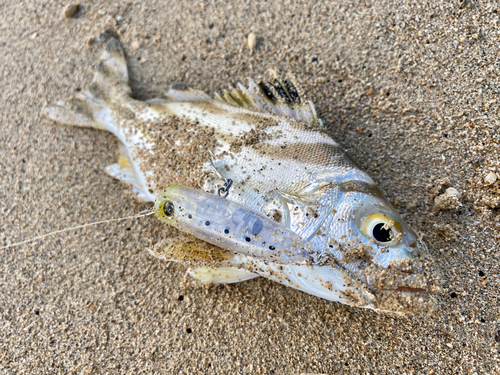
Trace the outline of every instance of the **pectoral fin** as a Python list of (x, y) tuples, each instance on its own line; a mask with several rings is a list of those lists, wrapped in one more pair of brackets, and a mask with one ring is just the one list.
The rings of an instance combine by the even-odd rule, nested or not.
[(205, 266), (209, 265), (213, 266), (218, 265), (230, 265), (231, 261), (234, 257), (233, 253), (199, 239), (189, 234), (180, 234), (176, 237), (171, 238), (162, 241), (156, 245), (149, 252), (160, 259), (179, 262), (197, 267)]
[(189, 271), (189, 275), (200, 282), (225, 283), (234, 283), (251, 279), (260, 275), (241, 269), (231, 267), (234, 255), (230, 252), (201, 240), (193, 236), (186, 234), (181, 234), (176, 237), (165, 240), (155, 245), (153, 249), (150, 249), (150, 253), (159, 258), (165, 260), (180, 262), (186, 264), (197, 267)]

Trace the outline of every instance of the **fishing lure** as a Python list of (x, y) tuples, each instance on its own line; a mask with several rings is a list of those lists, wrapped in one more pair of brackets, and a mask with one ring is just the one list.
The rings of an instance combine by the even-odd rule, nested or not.
[(140, 199), (154, 203), (154, 214), (166, 224), (176, 226), (183, 234), (159, 242), (152, 251), (161, 258), (183, 262), (192, 266), (190, 275), (203, 282), (230, 283), (261, 276), (326, 299), (360, 307), (403, 314), (432, 312), (435, 307), (435, 294), (440, 290), (438, 277), (432, 268), (432, 261), (424, 244), (408, 226), (366, 173), (360, 170), (335, 141), (328, 136), (312, 105), (292, 80), (276, 78), (259, 84), (251, 81), (248, 88), (241, 85), (213, 97), (177, 84), (162, 97), (140, 102), (131, 97), (126, 60), (118, 40), (110, 39), (89, 90), (45, 110), (46, 117), (61, 123), (103, 129), (116, 135), (120, 144), (119, 162), (105, 168), (108, 174), (129, 184)]
[(239, 204), (199, 190), (172, 186), (165, 189), (159, 196), (155, 203), (155, 215), (168, 224), (174, 226), (203, 240), (228, 250), (262, 259), (267, 259), (279, 262), (294, 262), (298, 264), (311, 259), (312, 247), (307, 250), (308, 244), (292, 230), (264, 216), (254, 212)]

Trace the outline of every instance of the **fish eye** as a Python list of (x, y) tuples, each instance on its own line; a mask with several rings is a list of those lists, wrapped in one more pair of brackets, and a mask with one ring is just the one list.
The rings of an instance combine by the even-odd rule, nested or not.
[(392, 240), (393, 234), (391, 229), (389, 228), (385, 228), (385, 224), (383, 223), (378, 223), (373, 227), (372, 234), (373, 238), (379, 242), (389, 242)]
[(379, 243), (387, 245), (393, 245), (400, 241), (402, 231), (400, 225), (391, 218), (382, 214), (376, 213), (370, 215), (363, 219), (362, 223), (361, 230), (365, 236), (374, 240)]
[(174, 214), (174, 206), (172, 202), (170, 201), (166, 201), (163, 206), (163, 211), (167, 217), (172, 217)]

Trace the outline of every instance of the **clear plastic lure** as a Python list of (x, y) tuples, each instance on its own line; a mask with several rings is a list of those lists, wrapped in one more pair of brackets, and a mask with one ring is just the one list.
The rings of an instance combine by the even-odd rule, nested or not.
[(304, 263), (311, 259), (308, 244), (294, 232), (273, 220), (249, 210), (240, 204), (200, 190), (173, 185), (164, 189), (155, 201), (154, 212), (159, 219), (179, 229), (205, 241), (238, 254), (250, 255), (259, 259), (290, 263)]

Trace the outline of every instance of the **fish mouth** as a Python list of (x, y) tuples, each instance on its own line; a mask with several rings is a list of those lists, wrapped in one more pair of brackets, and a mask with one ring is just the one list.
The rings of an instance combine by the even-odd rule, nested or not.
[(438, 305), (437, 295), (441, 292), (440, 280), (434, 273), (426, 274), (422, 273), (412, 274), (374, 266), (369, 277), (363, 276), (359, 277), (348, 277), (348, 288), (342, 292), (342, 296), (348, 304), (375, 310), (393, 315), (405, 316), (409, 315), (416, 316), (424, 316), (432, 314), (437, 309)]
[(426, 249), (423, 245), (418, 252), (414, 252), (411, 257), (392, 261), (387, 265), (376, 264), (368, 258), (362, 261), (346, 262), (328, 258), (329, 265), (334, 265), (343, 274), (345, 282), (345, 289), (340, 293), (340, 297), (349, 305), (361, 307), (398, 315), (404, 315), (423, 316), (432, 314), (438, 307), (438, 294), (442, 292), (440, 274), (432, 267), (434, 263)]
[(369, 261), (362, 267), (349, 267), (349, 263), (339, 264), (344, 271), (351, 270), (345, 274), (351, 281), (350, 286), (356, 291), (348, 294), (350, 304), (356, 301), (358, 306), (401, 315), (412, 315), (420, 316), (432, 314), (438, 308), (438, 294), (442, 292), (440, 274), (432, 267), (434, 263), (424, 245), (410, 257), (400, 260), (393, 260), (386, 266)]
[[(437, 296), (442, 290), (440, 277), (436, 272), (424, 266), (420, 261), (416, 261), (412, 259), (406, 262), (397, 266), (393, 265), (385, 269), (375, 265), (368, 271), (369, 275), (365, 280), (367, 288), (374, 297), (372, 302), (376, 309), (393, 313), (400, 315), (416, 315), (418, 316), (429, 315), (436, 311), (438, 304)], [(409, 266), (412, 262), (410, 270)]]
[(426, 245), (421, 239), (417, 239), (418, 245), (412, 256), (398, 261), (393, 261), (385, 268), (372, 262), (361, 274), (361, 279), (373, 296), (373, 304), (377, 310), (390, 312), (399, 315), (407, 315), (422, 316), (432, 314), (438, 307), (438, 296), (442, 291), (440, 274), (434, 267), (434, 261)]

